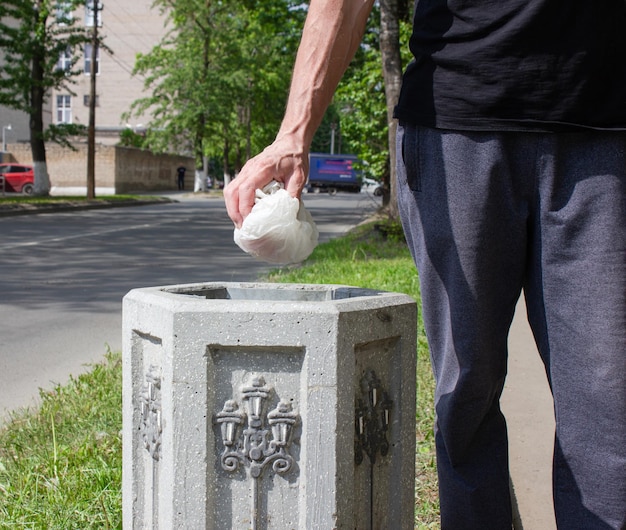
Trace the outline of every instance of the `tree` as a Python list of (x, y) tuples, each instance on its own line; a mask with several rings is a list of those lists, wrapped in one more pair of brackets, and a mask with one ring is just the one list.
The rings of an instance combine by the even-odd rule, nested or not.
[(135, 114), (150, 113), (151, 119), (146, 141), (149, 148), (158, 151), (175, 150), (192, 152), (198, 164), (206, 164), (207, 158), (222, 158), (225, 178), (229, 177), (231, 168), (238, 169), (253, 151), (268, 143), (278, 126), (286, 98), (293, 54), (297, 41), (294, 35), (300, 12), (289, 0), (202, 0), (157, 0), (156, 5), (167, 14), (171, 30), (161, 42), (147, 54), (138, 56), (134, 72), (145, 77), (144, 85), (149, 95), (134, 102), (130, 112)]
[(396, 124), (393, 118), (393, 109), (398, 99), (403, 66), (409, 59), (409, 53), (406, 46), (401, 47), (401, 42), (407, 42), (410, 32), (410, 6), (408, 0), (382, 0), (375, 5), (361, 46), (338, 88), (333, 102), (315, 138), (315, 145), (319, 145), (321, 136), (328, 134), (324, 124), (333, 116), (338, 116), (342, 151), (356, 154), (362, 162), (364, 172), (383, 182), (387, 191), (383, 200), (391, 217), (397, 217), (397, 206), (395, 190), (395, 142)]
[(136, 101), (132, 104), (130, 113), (141, 114), (149, 112), (152, 117), (145, 144), (154, 151), (162, 152), (174, 149), (185, 152), (191, 152), (195, 158), (197, 167), (203, 167), (210, 137), (219, 134), (220, 122), (224, 121), (224, 109), (221, 102), (227, 92), (221, 69), (221, 57), (230, 44), (220, 39), (220, 31), (231, 27), (232, 21), (228, 2), (183, 0), (156, 0), (155, 5), (168, 15), (170, 30), (163, 40), (147, 54), (138, 55), (134, 72), (145, 76), (144, 85), (149, 95)]
[(396, 166), (395, 145), (397, 124), (393, 117), (394, 108), (399, 98), (402, 76), (402, 62), (400, 45), (401, 21), (408, 22), (408, 16), (410, 12), (410, 3), (406, 0), (380, 0), (380, 48), (385, 89), (388, 129), (389, 161), (389, 176), (388, 185), (390, 193), (389, 208), (390, 215), (394, 218), (398, 217), (396, 193)]
[[(0, 74), (0, 104), (25, 112), (29, 117), (30, 141), (35, 177), (34, 195), (48, 195), (50, 188), (46, 159), (45, 141), (49, 140), (68, 145), (67, 137), (80, 131), (77, 126), (51, 126), (44, 131), (43, 109), (52, 88), (68, 88), (72, 76), (80, 72), (74, 69), (78, 58), (74, 51), (88, 39), (84, 29), (76, 27), (71, 13), (79, 4), (78, 0), (3, 0), (0, 4), (0, 49), (4, 54), (5, 65)], [(63, 68), (59, 66), (60, 57), (68, 58)]]
[(380, 180), (384, 180), (389, 168), (388, 155), (389, 149), (387, 131), (388, 126), (385, 105), (385, 90), (379, 45), (380, 31), (380, 12), (376, 7), (370, 19), (363, 42), (337, 90), (333, 104), (339, 112), (341, 142), (343, 151), (356, 154), (364, 164), (364, 171)]

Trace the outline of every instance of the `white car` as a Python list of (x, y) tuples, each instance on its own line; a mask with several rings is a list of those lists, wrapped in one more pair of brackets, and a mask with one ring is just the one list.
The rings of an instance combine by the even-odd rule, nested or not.
[(364, 192), (369, 193), (373, 195), (378, 197), (383, 195), (383, 187), (380, 182), (370, 178), (364, 177), (362, 180), (362, 184), (361, 191)]

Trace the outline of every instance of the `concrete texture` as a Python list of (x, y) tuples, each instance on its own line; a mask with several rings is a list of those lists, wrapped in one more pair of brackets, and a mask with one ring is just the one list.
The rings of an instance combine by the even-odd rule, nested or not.
[(413, 529), (414, 512), (416, 303), (406, 295), (329, 285), (211, 283), (131, 290), (124, 300), (123, 399), (124, 427), (123, 496), (124, 528), (203, 528), (212, 529), (241, 528), (266, 529), (335, 528), (367, 530), (373, 528)]

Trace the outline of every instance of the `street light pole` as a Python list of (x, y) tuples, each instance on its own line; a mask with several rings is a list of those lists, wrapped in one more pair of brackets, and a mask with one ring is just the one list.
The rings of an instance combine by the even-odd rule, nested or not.
[(5, 126), (3, 126), (2, 131), (2, 152), (6, 152), (6, 131), (8, 130), (12, 130), (12, 127), (10, 123), (9, 125)]

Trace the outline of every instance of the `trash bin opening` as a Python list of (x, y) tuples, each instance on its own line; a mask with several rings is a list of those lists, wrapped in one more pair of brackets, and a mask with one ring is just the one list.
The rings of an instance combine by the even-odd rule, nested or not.
[(245, 285), (237, 286), (209, 285), (183, 289), (165, 289), (166, 292), (200, 297), (212, 300), (245, 300), (278, 301), (319, 302), (369, 296), (378, 296), (383, 292), (374, 290), (354, 287), (290, 284), (253, 284)]

